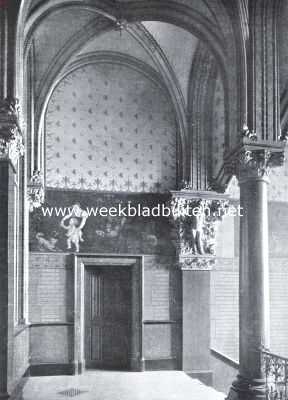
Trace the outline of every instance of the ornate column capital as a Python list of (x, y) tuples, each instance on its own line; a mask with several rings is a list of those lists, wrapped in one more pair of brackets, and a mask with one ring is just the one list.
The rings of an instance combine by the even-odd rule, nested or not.
[(179, 266), (181, 270), (210, 270), (215, 263), (216, 226), (216, 223), (221, 220), (228, 206), (228, 197), (211, 192), (205, 192), (193, 191), (185, 189), (175, 192), (172, 192), (172, 197), (171, 204), (172, 214), (177, 230), (177, 242), (176, 246), (178, 255)]
[(24, 153), (24, 149), (23, 138), (19, 123), (19, 107), (18, 100), (13, 98), (7, 98), (0, 101), (0, 159), (6, 159), (11, 161), (14, 167), (16, 166), (18, 160)]
[(29, 205), (30, 212), (32, 212), (35, 208), (39, 208), (44, 202), (45, 195), (44, 186), (44, 179), (43, 174), (39, 171), (34, 171), (32, 176), (27, 186), (27, 198)]
[(239, 145), (233, 152), (225, 156), (224, 167), (226, 173), (230, 175), (236, 175), (240, 183), (250, 180), (268, 179), (270, 168), (282, 166), (285, 160), (284, 149), (285, 149), (286, 141), (279, 140), (278, 142), (269, 144), (259, 141), (255, 132), (250, 133), (249, 129), (244, 127)]

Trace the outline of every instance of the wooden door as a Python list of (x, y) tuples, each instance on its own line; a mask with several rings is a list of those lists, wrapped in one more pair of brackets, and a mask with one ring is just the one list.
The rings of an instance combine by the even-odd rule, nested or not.
[(131, 299), (132, 295), (131, 276), (131, 271), (129, 267), (87, 267), (85, 275), (85, 360), (86, 368), (129, 369), (129, 361), (131, 338), (131, 325), (132, 309)]

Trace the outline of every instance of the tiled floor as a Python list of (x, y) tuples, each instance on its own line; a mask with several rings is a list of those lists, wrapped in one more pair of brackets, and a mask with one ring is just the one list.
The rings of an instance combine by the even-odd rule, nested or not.
[(23, 400), (64, 400), (69, 398), (73, 398), (77, 400), (225, 400), (225, 395), (214, 390), (213, 388), (207, 387), (198, 381), (187, 376), (184, 372), (172, 371), (158, 371), (137, 373), (131, 372), (95, 371), (91, 371), (79, 376), (31, 377), (24, 387)]

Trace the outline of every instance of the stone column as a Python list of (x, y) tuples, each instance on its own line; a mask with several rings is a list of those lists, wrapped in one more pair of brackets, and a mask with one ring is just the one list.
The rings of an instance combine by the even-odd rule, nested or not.
[(0, 103), (0, 228), (0, 327), (0, 399), (8, 398), (8, 374), (9, 352), (13, 347), (10, 341), (9, 328), (14, 327), (14, 303), (11, 299), (11, 282), (14, 283), (14, 273), (16, 249), (15, 236), (16, 232), (15, 219), (15, 180), (18, 158), (22, 155), (24, 150), (21, 133), (18, 123), (17, 108), (17, 104), (15, 100), (5, 100)]
[(263, 367), (261, 350), (269, 347), (269, 335), (270, 331), (269, 320), (270, 313), (269, 294), (268, 231), (268, 213), (267, 196), (268, 174), (269, 165), (282, 158), (282, 153), (274, 154), (266, 149), (261, 148), (252, 150), (242, 149), (238, 156), (236, 172), (238, 176), (240, 189), (240, 204), (243, 208), (243, 215), (240, 219), (240, 250), (239, 291), (239, 372), (237, 379), (232, 385), (228, 398), (230, 400), (239, 399), (243, 400), (266, 399), (265, 372)]
[(177, 247), (178, 251), (178, 266), (182, 272), (182, 368), (188, 375), (199, 379), (208, 385), (212, 385), (212, 372), (210, 368), (210, 272), (215, 262), (216, 223), (220, 220), (229, 204), (224, 200), (225, 196), (210, 191), (194, 191), (185, 189), (177, 192), (172, 192), (172, 210), (178, 233)]

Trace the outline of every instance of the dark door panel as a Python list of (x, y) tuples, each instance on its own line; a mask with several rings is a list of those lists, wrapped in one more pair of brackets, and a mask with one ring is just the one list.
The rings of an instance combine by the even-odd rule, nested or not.
[(102, 368), (125, 369), (129, 369), (129, 360), (131, 337), (131, 318), (132, 314), (131, 307), (131, 296), (132, 292), (131, 283), (131, 272), (129, 268), (121, 267), (111, 267), (90, 267), (86, 269), (85, 284), (85, 358), (87, 368)]

